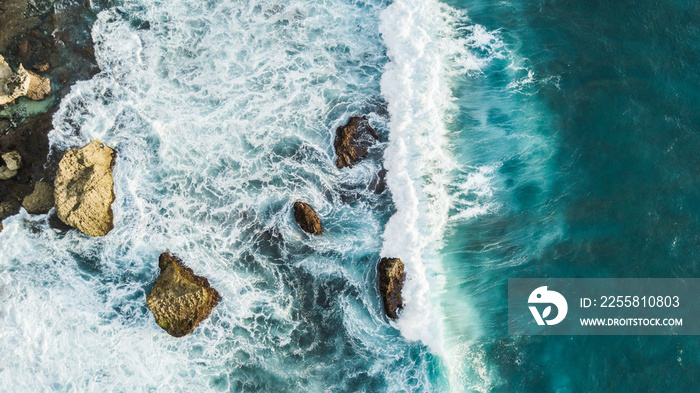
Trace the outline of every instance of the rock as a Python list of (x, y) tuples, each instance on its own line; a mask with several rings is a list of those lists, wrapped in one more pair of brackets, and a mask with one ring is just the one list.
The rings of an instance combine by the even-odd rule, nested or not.
[(55, 183), (55, 203), (58, 216), (62, 221), (71, 226), (90, 236), (105, 236), (113, 227), (113, 214), (111, 206), (114, 199), (112, 167), (114, 163), (115, 151), (99, 141), (94, 141), (83, 147), (72, 149), (65, 153), (58, 166)]
[(28, 55), (29, 51), (29, 44), (30, 46), (29, 40), (25, 39), (19, 44), (18, 49), (18, 53), (19, 57), (24, 58)]
[(50, 184), (43, 182), (37, 182), (32, 193), (23, 199), (22, 205), (29, 214), (46, 214), (54, 205), (54, 189)]
[(6, 153), (2, 154), (2, 159), (4, 160), (5, 164), (9, 170), (16, 171), (20, 169), (21, 165), (21, 158), (20, 154), (15, 151), (13, 151)]
[(294, 213), (294, 217), (296, 221), (301, 227), (305, 231), (312, 234), (322, 234), (323, 230), (322, 229), (321, 223), (319, 218), (315, 211), (306, 203), (297, 201), (293, 204)]
[(159, 260), (160, 275), (153, 288), (147, 295), (147, 306), (154, 316), (157, 324), (169, 334), (176, 337), (181, 337), (191, 333), (198, 324), (209, 316), (212, 309), (217, 305), (221, 298), (218, 292), (210, 286), (207, 278), (195, 275), (191, 269), (185, 266), (179, 258), (167, 252), (160, 255)]
[[(0, 55), (0, 81), (4, 81), (5, 80), (13, 75), (13, 72), (9, 65), (4, 59), (4, 57)], [(4, 86), (0, 86), (0, 95), (4, 90)]]
[(401, 291), (405, 277), (404, 266), (400, 259), (396, 258), (382, 258), (378, 266), (380, 295), (381, 294), (385, 310), (388, 317), (395, 319), (397, 318), (397, 310), (403, 307)]
[(44, 61), (36, 64), (31, 68), (34, 70), (40, 73), (44, 73), (48, 71), (50, 67), (49, 63)]
[(0, 53), (6, 53), (13, 41), (22, 39), (22, 35), (32, 28), (40, 23), (40, 19), (30, 14), (30, 9), (31, 5), (29, 1), (25, 0), (2, 0), (0, 3), (0, 23), (2, 34), (0, 34)]
[(7, 166), (4, 166), (0, 167), (0, 180), (7, 180), (12, 178), (17, 175), (17, 171), (15, 170), (10, 170)]
[[(28, 118), (17, 127), (0, 136), (0, 152), (17, 151), (21, 156), (21, 168), (17, 171), (17, 175), (8, 181), (0, 181), (0, 199), (18, 185), (27, 186), (18, 197), (20, 204), (24, 197), (32, 192), (34, 183), (41, 179), (55, 179), (55, 172), (61, 155), (54, 153), (50, 156), (47, 133), (53, 128), (52, 119), (56, 106), (53, 106), (47, 113), (41, 114)], [(52, 162), (47, 164), (47, 160), (51, 156)], [(0, 159), (0, 165), (4, 164), (4, 160)]]
[[(60, 103), (60, 99), (66, 95), (76, 81), (88, 79), (100, 71), (92, 54), (82, 48), (92, 47), (91, 25), (94, 20), (94, 10), (84, 1), (62, 2), (58, 10), (53, 7), (54, 0), (0, 0), (0, 54), (5, 57), (0, 57), (0, 110), (4, 105), (17, 101), (12, 95), (23, 90), (23, 83), (10, 66), (33, 65), (30, 69), (45, 76), (44, 72), (52, 79), (36, 78), (27, 71), (23, 82), (40, 81), (39, 88), (34, 90), (45, 95), (48, 90), (57, 99), (52, 102), (44, 102), (28, 111), (19, 106), (5, 111), (0, 119), (0, 152), (17, 151), (22, 157), (21, 168), (15, 173), (5, 167), (2, 171), (5, 180), (0, 181), (0, 204), (7, 201), (13, 204), (12, 215), (18, 212), (25, 197), (33, 192), (35, 183), (41, 179), (54, 179), (61, 155), (49, 149), (47, 134), (53, 129), (52, 118)], [(49, 221), (70, 229), (61, 221), (54, 210)], [(64, 85), (50, 85), (64, 75)], [(56, 37), (70, 37), (70, 40), (59, 41)], [(43, 113), (35, 113), (41, 108), (48, 109)], [(40, 99), (42, 94), (36, 93), (33, 98)], [(0, 158), (0, 168), (5, 165)]]
[(8, 71), (9, 67), (2, 56), (0, 56), (0, 105), (6, 105), (14, 102), (17, 98), (25, 96), (30, 99), (37, 101), (42, 100), (51, 93), (51, 87), (49, 78), (44, 78), (33, 72), (25, 70), (22, 64), (20, 64), (18, 71), (12, 75), (11, 70), (8, 76)]
[(6, 165), (0, 166), (0, 180), (7, 180), (12, 178), (16, 176), (18, 171), (21, 166), (21, 156), (15, 151), (2, 154), (2, 158)]
[(19, 205), (12, 199), (0, 202), (0, 220), (4, 219), (12, 215), (16, 214), (19, 210)]
[(51, 93), (50, 79), (42, 77), (33, 72), (25, 70), (22, 64), (20, 64), (19, 69), (16, 75), (19, 75), (24, 80), (23, 84), (27, 86), (25, 96), (31, 100), (38, 101), (42, 100)]
[(10, 216), (16, 214), (19, 210), (19, 204), (14, 200), (10, 196), (10, 200), (0, 201), (0, 231), (2, 231), (2, 225), (1, 221)]
[(386, 177), (387, 169), (382, 168), (373, 178), (370, 182), (369, 189), (374, 191), (377, 195), (383, 193), (386, 188)]
[(351, 117), (346, 125), (337, 128), (334, 145), (337, 156), (336, 165), (338, 168), (351, 167), (359, 161), (366, 157), (368, 148), (380, 138), (369, 124), (366, 116), (360, 117)]

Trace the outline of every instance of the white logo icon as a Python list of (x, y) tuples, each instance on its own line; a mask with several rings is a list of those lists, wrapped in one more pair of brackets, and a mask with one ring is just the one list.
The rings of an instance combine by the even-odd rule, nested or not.
[(561, 322), (566, 316), (568, 309), (568, 305), (565, 298), (559, 292), (547, 290), (547, 286), (543, 286), (534, 290), (530, 295), (528, 299), (528, 303), (545, 304), (552, 304), (556, 306), (557, 310), (556, 318), (547, 320), (546, 318), (551, 314), (552, 306), (547, 306), (544, 310), (541, 316), (535, 306), (529, 306), (529, 308), (538, 325), (555, 325)]

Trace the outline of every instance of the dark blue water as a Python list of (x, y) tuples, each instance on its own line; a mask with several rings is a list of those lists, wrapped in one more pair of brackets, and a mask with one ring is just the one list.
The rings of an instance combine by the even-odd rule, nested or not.
[[(514, 392), (597, 391), (696, 391), (700, 378), (700, 340), (695, 336), (675, 337), (626, 336), (604, 337), (508, 337), (506, 329), (506, 279), (516, 277), (699, 277), (700, 227), (700, 69), (700, 3), (692, 1), (463, 1), (450, 3), (467, 10), (471, 21), (497, 31), (511, 57), (492, 64), (481, 79), (463, 80), (457, 93), (463, 110), (459, 117), (460, 142), (463, 162), (473, 166), (496, 165), (492, 178), (494, 194), (485, 198), (498, 206), (489, 212), (453, 226), (445, 252), (452, 277), (447, 288), (455, 296), (467, 296), (478, 311), (478, 330), (474, 326), (455, 328), (459, 333), (479, 331), (472, 345), (485, 353), (487, 362), (497, 370), (498, 377), (492, 380), (494, 391)], [(513, 94), (513, 80), (524, 80)], [(475, 90), (484, 99), (474, 103)]]

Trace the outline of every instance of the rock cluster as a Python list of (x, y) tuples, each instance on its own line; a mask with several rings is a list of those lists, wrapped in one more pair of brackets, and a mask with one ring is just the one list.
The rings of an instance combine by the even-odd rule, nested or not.
[(10, 104), (20, 97), (25, 97), (37, 101), (42, 100), (51, 93), (51, 87), (50, 80), (25, 69), (21, 63), (19, 69), (15, 74), (0, 54), (0, 106)]
[(207, 278), (198, 276), (189, 268), (185, 266), (179, 258), (167, 252), (160, 255), (159, 262), (160, 274), (153, 288), (147, 295), (147, 306), (154, 316), (157, 324), (169, 334), (176, 337), (181, 337), (191, 333), (198, 324), (209, 316), (213, 308), (217, 305), (221, 298), (218, 292), (210, 286)]
[(402, 290), (405, 277), (404, 266), (401, 260), (397, 258), (382, 258), (378, 265), (379, 283), (379, 287), (385, 310), (387, 316), (394, 319), (398, 318), (397, 311), (403, 307)]
[(55, 202), (57, 214), (61, 221), (73, 227), (90, 236), (105, 236), (113, 227), (113, 216), (111, 205), (115, 198), (113, 187), (112, 167), (115, 159), (115, 151), (100, 141), (94, 141), (83, 147), (72, 149), (65, 153), (59, 164), (55, 182)]
[(336, 129), (336, 136), (334, 144), (337, 157), (336, 164), (337, 168), (351, 167), (361, 160), (366, 157), (368, 149), (380, 138), (370, 125), (365, 115), (361, 117), (351, 117), (345, 126), (341, 126)]
[(318, 216), (314, 210), (307, 204), (303, 202), (298, 201), (293, 204), (294, 213), (294, 217), (296, 221), (304, 231), (313, 234), (322, 234), (323, 232), (320, 220)]
[[(88, 79), (100, 71), (94, 57), (90, 20), (94, 20), (94, 10), (84, 1), (56, 2), (52, 0), (1, 0), (0, 6), (0, 96), (2, 101), (0, 117), (0, 153), (15, 151), (22, 157), (21, 168), (14, 174), (0, 161), (0, 171), (4, 174), (0, 180), (0, 220), (18, 213), (24, 199), (34, 191), (37, 181), (54, 179), (60, 155), (49, 151), (48, 134), (54, 127), (52, 119), (60, 101), (70, 90), (75, 81)], [(37, 100), (44, 98), (50, 93), (55, 99), (27, 110), (23, 105), (11, 105), (21, 96)], [(48, 220), (54, 228), (61, 222), (55, 214)], [(47, 107), (47, 112), (36, 114), (34, 110)], [(17, 73), (9, 65), (18, 67)]]

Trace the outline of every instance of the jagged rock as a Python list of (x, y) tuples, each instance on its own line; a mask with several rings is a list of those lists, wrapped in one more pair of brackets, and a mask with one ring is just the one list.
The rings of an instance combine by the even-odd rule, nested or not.
[(380, 138), (370, 125), (365, 115), (361, 117), (351, 117), (346, 125), (337, 128), (334, 145), (337, 156), (336, 165), (338, 168), (351, 167), (366, 156), (368, 148)]
[(21, 158), (20, 154), (15, 151), (13, 151), (6, 153), (2, 154), (2, 159), (4, 160), (5, 164), (9, 170), (16, 171), (20, 169), (21, 165)]
[(46, 214), (54, 205), (54, 189), (50, 184), (43, 182), (37, 182), (32, 193), (23, 199), (22, 205), (29, 214)]
[(306, 203), (297, 201), (293, 204), (294, 213), (294, 217), (296, 221), (301, 227), (305, 231), (312, 234), (320, 234), (323, 232), (320, 220), (318, 216), (314, 210)]
[(17, 74), (22, 82), (22, 92), (26, 92), (24, 95), (31, 100), (38, 101), (42, 100), (51, 93), (50, 79), (42, 77), (35, 73), (24, 69), (23, 65), (21, 63)]
[(36, 72), (43, 73), (47, 72), (49, 70), (50, 66), (48, 62), (40, 62), (42, 63), (38, 63), (33, 66), (32, 69), (36, 71)]
[(374, 191), (377, 195), (383, 193), (386, 188), (386, 179), (387, 169), (382, 168), (373, 178), (370, 182), (369, 189)]
[(51, 87), (49, 78), (44, 78), (33, 72), (26, 70), (21, 63), (18, 70), (14, 75), (2, 56), (0, 56), (0, 105), (6, 105), (14, 102), (17, 98), (25, 96), (30, 99), (37, 101), (42, 100), (51, 93)]
[[(17, 213), (24, 198), (33, 191), (33, 185), (40, 179), (54, 179), (61, 154), (49, 150), (47, 134), (53, 129), (52, 118), (59, 106), (60, 99), (66, 95), (76, 81), (88, 79), (100, 71), (92, 52), (82, 48), (92, 48), (91, 24), (94, 19), (94, 10), (83, 1), (62, 2), (59, 10), (53, 8), (54, 0), (0, 0), (0, 54), (4, 56), (0, 61), (0, 96), (4, 96), (7, 85), (3, 82), (15, 75), (13, 67), (21, 65), (39, 73), (46, 73), (52, 80), (40, 79), (56, 98), (49, 107), (47, 100), (27, 111), (23, 107), (9, 108), (0, 119), (0, 153), (13, 150), (22, 155), (21, 168), (15, 173), (7, 169), (2, 171), (8, 179), (0, 181), (0, 202), (11, 201), (14, 207), (12, 215)], [(57, 227), (54, 223), (60, 222), (63, 229), (70, 228), (61, 221), (55, 212), (49, 216), (53, 227)], [(48, 107), (48, 112), (36, 114), (36, 110)], [(63, 78), (63, 84), (51, 84)], [(19, 51), (19, 44), (26, 48)], [(12, 85), (13, 91), (20, 86)], [(5, 166), (0, 158), (0, 167)], [(43, 71), (47, 64), (49, 69)]]
[(153, 288), (147, 295), (147, 306), (154, 316), (157, 324), (172, 336), (181, 337), (191, 333), (198, 324), (209, 316), (212, 309), (217, 305), (221, 298), (218, 292), (210, 286), (207, 278), (198, 276), (189, 268), (185, 266), (179, 258), (167, 252), (160, 255), (159, 262), (160, 274)]
[(17, 152), (14, 151), (2, 154), (2, 158), (6, 165), (0, 166), (0, 180), (7, 180), (16, 176), (18, 171), (21, 166), (21, 156)]
[(83, 147), (72, 149), (65, 153), (59, 164), (55, 182), (55, 203), (58, 216), (62, 221), (88, 235), (93, 236), (105, 236), (113, 227), (113, 214), (111, 206), (114, 199), (112, 167), (114, 163), (115, 151), (99, 141), (94, 141)]
[(0, 180), (7, 180), (17, 175), (17, 171), (15, 170), (10, 170), (7, 166), (3, 166), (1, 167), (0, 168)]
[(388, 317), (395, 319), (397, 318), (397, 310), (403, 308), (402, 297), (402, 288), (405, 277), (403, 264), (399, 258), (382, 258), (378, 266), (380, 295), (381, 294), (385, 310)]
[(10, 199), (5, 201), (0, 201), (0, 231), (2, 231), (2, 225), (1, 221), (10, 216), (16, 214), (19, 210), (19, 204), (10, 195)]
[[(1, 54), (0, 57), (0, 81), (3, 81), (7, 79), (13, 75), (13, 72), (9, 65), (4, 59), (4, 58)], [(4, 89), (6, 87), (0, 84), (0, 94), (4, 94)]]

